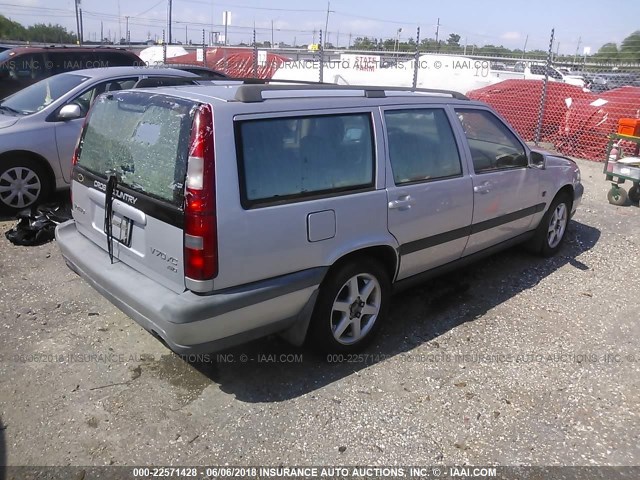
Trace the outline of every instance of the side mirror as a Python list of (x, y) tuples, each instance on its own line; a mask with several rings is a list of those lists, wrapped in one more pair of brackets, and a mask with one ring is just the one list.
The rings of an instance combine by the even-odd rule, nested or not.
[(63, 106), (60, 110), (57, 117), (61, 120), (71, 120), (83, 117), (82, 116), (81, 110), (79, 106), (75, 104), (68, 104)]
[(545, 169), (546, 165), (546, 159), (545, 155), (539, 152), (535, 151), (531, 151), (530, 156), (530, 161), (529, 163), (531, 167), (542, 169)]

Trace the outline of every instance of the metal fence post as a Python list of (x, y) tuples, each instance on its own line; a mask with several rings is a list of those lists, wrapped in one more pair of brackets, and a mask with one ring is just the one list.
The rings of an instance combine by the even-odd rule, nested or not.
[(319, 36), (318, 50), (319, 54), (319, 82), (323, 84), (324, 57), (324, 53), (322, 37), (323, 37), (323, 31), (321, 30), (320, 29)]
[(162, 32), (162, 36), (163, 52), (163, 63), (166, 64), (167, 54), (167, 46), (165, 40), (165, 31), (163, 28)]
[(419, 60), (420, 54), (419, 55), (420, 32), (420, 27), (417, 28), (416, 45), (416, 50), (414, 56), (414, 66), (413, 79), (412, 88), (415, 90), (417, 86), (418, 73), (419, 69)]
[(202, 32), (202, 39), (203, 59), (203, 66), (207, 67), (206, 50), (205, 31), (205, 29), (203, 29)]
[(252, 53), (253, 67), (253, 74), (254, 78), (257, 78), (258, 60), (258, 55), (256, 39), (256, 31), (254, 27), (253, 34), (253, 49)]
[(537, 146), (540, 141), (546, 101), (548, 81), (549, 71), (551, 67), (552, 50), (554, 38), (554, 28), (552, 28), (551, 33), (549, 48), (547, 56), (547, 60), (545, 66), (545, 72), (539, 108), (538, 117), (535, 136), (534, 141)]

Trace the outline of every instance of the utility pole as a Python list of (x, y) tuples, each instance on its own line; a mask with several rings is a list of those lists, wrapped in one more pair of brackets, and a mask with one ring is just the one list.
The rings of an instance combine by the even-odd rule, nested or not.
[(81, 46), (83, 42), (84, 33), (83, 35), (83, 20), (81, 4), (81, 0), (78, 0), (79, 11), (80, 27), (80, 35), (79, 42)]
[(169, 0), (168, 3), (168, 44), (170, 45), (172, 42), (172, 0)]
[(328, 34), (328, 25), (330, 9), (330, 2), (328, 2), (325, 25), (324, 34), (324, 41), (322, 47), (324, 49), (326, 45)]
[(336, 43), (335, 47), (338, 48), (339, 48), (339, 39), (340, 33), (338, 29), (336, 36)]
[(348, 45), (347, 49), (350, 49), (351, 47), (352, 35), (353, 34), (349, 33), (349, 38)]
[(228, 44), (228, 26), (230, 22), (230, 20), (231, 12), (227, 11), (223, 12), (224, 33), (224, 45), (227, 46)]
[(271, 48), (274, 48), (274, 23), (272, 19), (271, 22)]
[(576, 63), (579, 50), (581, 43), (581, 35), (578, 40), (578, 41), (574, 58), (574, 64)]
[(104, 42), (104, 36), (103, 23), (101, 20), (100, 25), (100, 44), (102, 45)]
[(439, 30), (440, 22), (439, 24), (440, 19), (438, 17), (437, 21), (436, 32), (435, 31), (436, 48), (436, 52), (438, 53), (440, 49), (439, 38)]
[(126, 34), (125, 32), (126, 39), (126, 43), (129, 44), (130, 42), (129, 22), (129, 16), (126, 16)]
[(120, 4), (120, 0), (118, 0), (117, 6), (118, 10), (118, 34), (119, 38), (118, 39), (118, 43), (120, 43), (123, 37), (122, 38), (121, 25), (121, 15)]
[(185, 45), (189, 44), (188, 43), (188, 24), (185, 24)]
[(79, 10), (79, 0), (75, 0), (75, 12), (76, 16), (77, 32), (77, 43), (80, 44), (80, 40), (81, 38), (80, 33), (80, 29)]

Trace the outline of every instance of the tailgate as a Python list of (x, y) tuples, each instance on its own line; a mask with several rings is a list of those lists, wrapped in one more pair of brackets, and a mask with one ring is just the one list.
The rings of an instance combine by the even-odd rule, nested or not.
[(112, 255), (111, 262), (122, 262), (176, 292), (184, 291), (183, 238), (183, 195), (188, 141), (192, 117), (190, 112), (194, 104), (166, 97), (144, 93), (121, 92), (100, 97), (93, 106), (81, 137), (72, 179), (73, 214), (79, 232)]

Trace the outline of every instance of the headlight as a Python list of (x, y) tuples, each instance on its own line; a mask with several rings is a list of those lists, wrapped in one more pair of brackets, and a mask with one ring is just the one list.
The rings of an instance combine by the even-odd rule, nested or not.
[(576, 168), (574, 172), (574, 174), (575, 178), (574, 183), (580, 183), (581, 181), (581, 176), (580, 169), (578, 168)]

